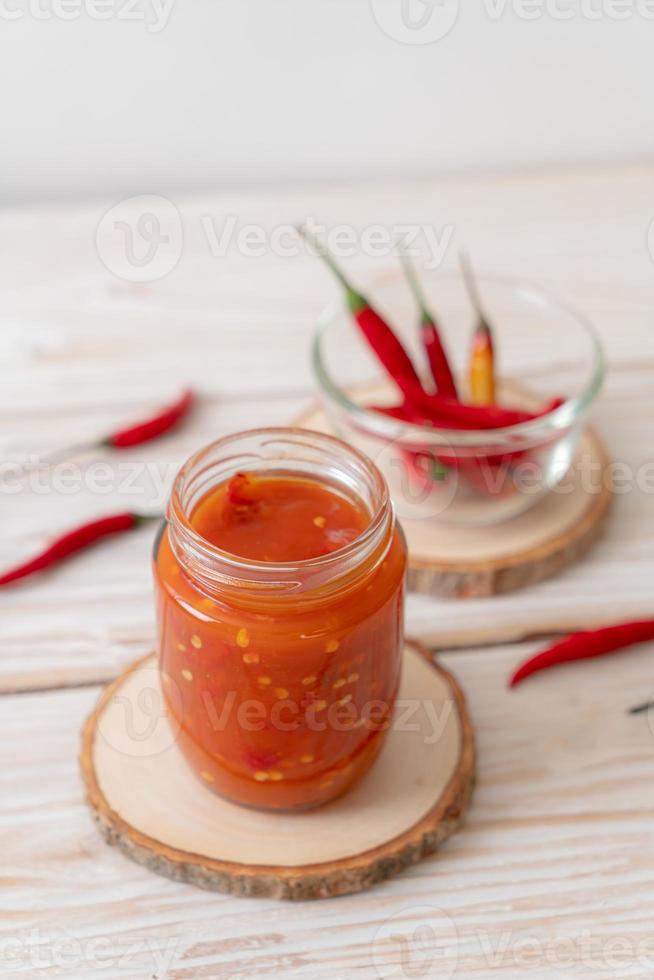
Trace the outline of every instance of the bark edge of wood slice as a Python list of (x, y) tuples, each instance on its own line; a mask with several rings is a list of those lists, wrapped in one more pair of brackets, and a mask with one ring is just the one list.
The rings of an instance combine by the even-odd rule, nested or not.
[[(233, 894), (291, 900), (317, 899), (363, 891), (430, 855), (458, 828), (470, 800), (475, 774), (475, 742), (464, 696), (455, 679), (420, 645), (407, 640), (400, 703), (432, 704), (443, 725), (434, 744), (427, 745), (425, 721), (419, 719), (417, 733), (394, 724), (374, 768), (348, 793), (324, 807), (296, 814), (273, 814), (242, 808), (223, 800), (204, 787), (177, 750), (167, 719), (158, 718), (158, 734), (131, 742), (125, 742), (127, 727), (139, 725), (137, 696), (158, 677), (154, 654), (135, 661), (104, 691), (82, 730), (80, 761), (87, 802), (103, 838), (135, 862), (162, 876), (210, 890)], [(148, 737), (154, 738), (148, 755)]]
[[(583, 434), (576, 456), (572, 493), (566, 494), (552, 493), (515, 517), (494, 525), (459, 527), (432, 520), (412, 521), (399, 515), (409, 548), (408, 588), (412, 591), (440, 598), (474, 599), (509, 593), (527, 587), (554, 576), (583, 558), (604, 532), (613, 497), (606, 475), (611, 460), (598, 434), (590, 427)], [(295, 426), (325, 432), (333, 431), (320, 405), (316, 404), (295, 419)], [(600, 473), (597, 493), (587, 489), (584, 476), (593, 472)]]

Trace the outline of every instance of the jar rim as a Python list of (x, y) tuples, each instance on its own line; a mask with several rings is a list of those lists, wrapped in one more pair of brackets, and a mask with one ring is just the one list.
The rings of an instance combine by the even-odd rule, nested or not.
[[(237, 432), (216, 440), (194, 453), (181, 467), (174, 481), (166, 517), (168, 525), (194, 559), (206, 568), (209, 564), (220, 566), (220, 571), (209, 577), (214, 581), (223, 581), (232, 585), (254, 585), (273, 588), (282, 586), (283, 580), (307, 572), (328, 574), (331, 568), (337, 575), (340, 568), (356, 563), (357, 559), (374, 549), (389, 523), (393, 525), (395, 518), (387, 484), (379, 469), (365, 454), (334, 436), (299, 427), (265, 427)], [(185, 485), (190, 476), (205, 464), (209, 458), (224, 449), (227, 455), (237, 441), (259, 437), (264, 445), (286, 442), (298, 446), (312, 442), (334, 453), (339, 460), (348, 459), (367, 477), (375, 491), (376, 503), (366, 527), (355, 539), (337, 550), (314, 558), (280, 562), (270, 562), (242, 557), (221, 549), (198, 533), (183, 502)], [(234, 468), (232, 475), (244, 468), (241, 460)]]

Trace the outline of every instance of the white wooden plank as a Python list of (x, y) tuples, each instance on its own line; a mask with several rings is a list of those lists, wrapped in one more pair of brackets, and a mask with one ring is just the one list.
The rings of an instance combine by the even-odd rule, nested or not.
[[(649, 459), (650, 437), (654, 415), (652, 372), (648, 369), (612, 372), (605, 396), (593, 416), (615, 460), (627, 466), (634, 489), (617, 495), (614, 513), (605, 536), (587, 559), (557, 578), (530, 589), (491, 600), (441, 601), (416, 596), (409, 597), (407, 631), (442, 649), (575, 629), (603, 622), (652, 614), (651, 582), (654, 575), (654, 466)], [(0, 641), (4, 653), (0, 663), (0, 691), (106, 680), (114, 676), (125, 662), (152, 647), (154, 631), (149, 562), (150, 528), (108, 543), (45, 575), (0, 592)], [(0, 544), (0, 560), (6, 566), (44, 545), (51, 531), (103, 513), (135, 507), (150, 512), (163, 510), (168, 488), (178, 465), (195, 447), (232, 430), (257, 425), (264, 411), (268, 423), (285, 424), (295, 417), (307, 400), (283, 397), (268, 401), (207, 402), (184, 428), (169, 438), (118, 457), (102, 457), (117, 466), (111, 494), (96, 495), (87, 488), (73, 494), (48, 493), (37, 489), (7, 498), (4, 511), (12, 517)], [(89, 433), (80, 431), (71, 412), (65, 418), (75, 440)], [(95, 432), (113, 423), (106, 410), (92, 426)], [(93, 476), (96, 456), (85, 462), (85, 473)], [(617, 489), (626, 486), (622, 470), (615, 470)], [(56, 435), (62, 423), (39, 427)], [(143, 464), (155, 467), (152, 471), (136, 471)], [(28, 431), (37, 432), (33, 420)]]
[[(76, 763), (78, 729), (97, 688), (0, 697), (0, 830), (4, 854), (0, 954), (3, 977), (108, 975), (133, 978), (399, 977), (400, 945), (388, 935), (405, 935), (413, 968), (426, 967), (412, 938), (415, 926), (434, 925), (443, 944), (429, 971), (473, 980), (568, 977), (652, 977), (654, 964), (649, 917), (652, 895), (652, 718), (627, 716), (625, 708), (650, 696), (651, 647), (543, 676), (510, 695), (503, 686), (511, 668), (537, 644), (461, 651), (445, 656), (468, 690), (480, 748), (480, 786), (467, 824), (440, 855), (368, 894), (298, 908), (209, 895), (150, 876), (101, 843), (84, 809)], [(468, 245), (479, 269), (534, 280), (581, 308), (597, 323), (608, 349), (613, 372), (596, 420), (616, 459), (640, 468), (650, 461), (654, 395), (652, 259), (647, 246), (654, 171), (653, 167), (343, 187), (176, 201), (185, 224), (185, 247), (177, 270), (161, 281), (139, 287), (116, 280), (99, 262), (93, 241), (104, 207), (0, 213), (0, 453), (40, 452), (111, 428), (170, 398), (185, 380), (198, 385), (204, 400), (192, 424), (130, 459), (156, 463), (168, 473), (198, 445), (235, 428), (288, 421), (312, 396), (307, 348), (317, 312), (337, 290), (316, 261), (306, 256), (251, 258), (232, 248), (221, 258), (210, 255), (201, 218), (274, 226), (311, 215), (327, 223), (365, 227), (430, 222), (439, 230), (453, 229), (444, 265), (453, 268), (459, 246)], [(44, 578), (0, 594), (0, 690), (91, 683), (111, 676), (152, 644), (153, 624), (148, 562), (149, 534), (145, 531), (106, 545)], [(608, 535), (584, 564), (530, 591), (485, 602), (443, 603), (411, 596), (408, 629), (444, 647), (651, 612), (654, 518), (649, 491), (621, 495)], [(3, 498), (2, 564), (17, 560), (61, 527), (135, 499), (114, 487), (109, 495), (25, 492)], [(389, 261), (358, 254), (349, 264), (360, 281), (370, 281)], [(151, 479), (138, 503), (155, 503)]]
[[(93, 955), (111, 977), (224, 978), (266, 976), (297, 978), (401, 976), (399, 934), (406, 937), (410, 966), (417, 969), (432, 955), (433, 975), (475, 978), (519, 978), (527, 966), (534, 977), (650, 978), (654, 965), (649, 913), (654, 862), (651, 845), (652, 718), (626, 715), (626, 707), (642, 700), (654, 646), (602, 661), (570, 666), (534, 679), (512, 693), (505, 686), (510, 669), (535, 647), (531, 644), (465, 652), (443, 658), (466, 688), (479, 740), (479, 785), (463, 830), (435, 857), (370, 892), (337, 900), (295, 906), (209, 894), (163, 880), (136, 866), (100, 840), (85, 809), (76, 760), (79, 726), (94, 702), (96, 689), (2, 697), (3, 738), (0, 744), (0, 839), (2, 843), (4, 899), (0, 930), (3, 977), (93, 976)], [(422, 947), (414, 928), (432, 925), (438, 949)]]

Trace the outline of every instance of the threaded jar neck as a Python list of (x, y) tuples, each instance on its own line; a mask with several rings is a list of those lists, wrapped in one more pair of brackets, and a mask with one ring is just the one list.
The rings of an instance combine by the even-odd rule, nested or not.
[[(295, 603), (304, 597), (307, 601), (333, 600), (334, 594), (355, 587), (383, 561), (392, 540), (395, 520), (387, 486), (379, 470), (368, 458), (340, 440), (324, 434), (296, 428), (268, 428), (242, 432), (214, 442), (190, 458), (176, 477), (167, 513), (169, 539), (174, 555), (187, 577), (208, 595), (246, 601), (267, 595), (274, 605), (287, 599)], [(254, 474), (312, 480), (358, 503), (371, 517), (366, 529), (354, 540), (339, 550), (311, 559), (293, 562), (273, 563), (247, 559), (225, 552), (201, 536), (192, 525), (192, 516), (200, 501), (213, 489), (241, 471)]]

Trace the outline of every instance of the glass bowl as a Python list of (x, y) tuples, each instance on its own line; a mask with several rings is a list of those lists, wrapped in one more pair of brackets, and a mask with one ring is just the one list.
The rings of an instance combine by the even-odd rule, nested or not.
[[(399, 518), (432, 519), (451, 524), (482, 526), (508, 520), (532, 506), (559, 483), (571, 467), (589, 408), (602, 387), (605, 369), (603, 351), (598, 335), (585, 317), (529, 283), (481, 276), (477, 279), (486, 314), (494, 329), (499, 404), (537, 410), (556, 398), (564, 399), (558, 408), (541, 418), (497, 430), (457, 430), (421, 426), (392, 418), (368, 407), (400, 403), (400, 390), (385, 373), (343, 304), (328, 308), (321, 317), (312, 352), (313, 367), (324, 406), (333, 432), (371, 457), (387, 477)], [(465, 377), (472, 332), (476, 319), (461, 276), (421, 272), (422, 287), (439, 325), (460, 390), (465, 398)], [(431, 382), (421, 345), (417, 309), (401, 273), (392, 273), (377, 282), (369, 292), (370, 300), (392, 325), (410, 353), (427, 387)]]

